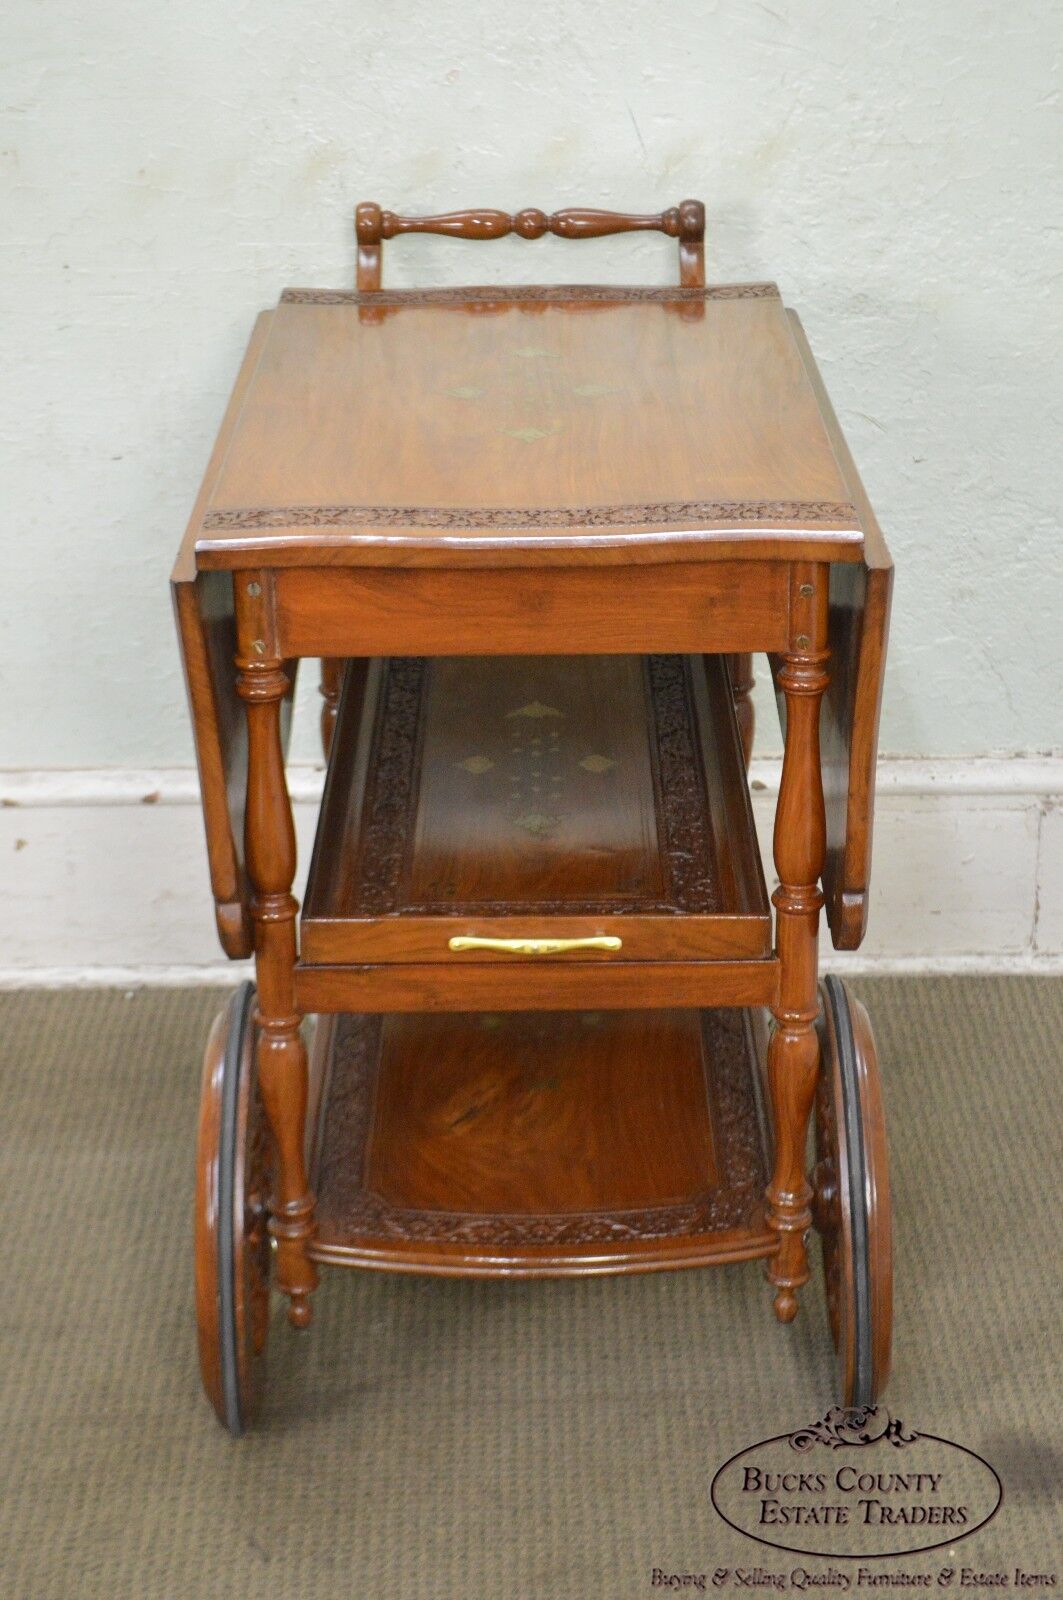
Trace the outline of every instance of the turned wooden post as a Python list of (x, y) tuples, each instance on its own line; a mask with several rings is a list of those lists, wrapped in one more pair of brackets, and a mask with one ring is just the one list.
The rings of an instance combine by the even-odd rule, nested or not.
[(755, 726), (755, 711), (751, 696), (755, 681), (752, 664), (753, 658), (751, 653), (734, 653), (728, 657), (735, 711), (747, 770), (750, 764), (754, 742)]
[(320, 665), (320, 693), (323, 700), (320, 717), (320, 732), (323, 750), (326, 760), (330, 754), (333, 734), (335, 726), (342, 683), (344, 662), (342, 658), (322, 658)]
[(252, 888), (257, 988), (258, 1072), (263, 1103), (275, 1141), (277, 1157), (275, 1191), (270, 1200), (270, 1232), (277, 1241), (277, 1282), (290, 1299), (288, 1317), (294, 1326), (305, 1327), (311, 1319), (310, 1294), (317, 1282), (316, 1269), (305, 1250), (314, 1230), (314, 1196), (309, 1192), (304, 1153), (308, 1071), (294, 989), (297, 902), (290, 891), (296, 868), (295, 832), (285, 775), (280, 716), (281, 702), (289, 686), (277, 644), (273, 615), (271, 578), (267, 572), (240, 572), (234, 577), (238, 640), (237, 689), (247, 708), (248, 760), (245, 824), (245, 857)]
[(809, 1279), (805, 1235), (811, 1224), (811, 1190), (806, 1171), (807, 1126), (819, 1070), (819, 1049), (815, 1023), (818, 1007), (818, 926), (823, 897), (819, 884), (824, 862), (826, 834), (819, 737), (821, 701), (829, 680), (827, 639), (829, 567), (800, 562), (791, 567), (788, 643), (777, 678), (787, 706), (784, 757), (774, 832), (774, 857), (779, 884), (772, 897), (777, 911), (776, 940), (780, 966), (780, 985), (768, 1055), (768, 1080), (775, 1130), (775, 1164), (767, 1193), (769, 1226), (778, 1233), (778, 1251), (768, 1262), (768, 1280), (777, 1287), (773, 1306), (780, 1321), (791, 1322), (798, 1310), (797, 1289)]

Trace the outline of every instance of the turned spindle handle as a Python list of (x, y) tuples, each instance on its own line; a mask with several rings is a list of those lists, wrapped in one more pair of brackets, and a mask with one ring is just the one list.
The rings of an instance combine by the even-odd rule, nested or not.
[(679, 241), (681, 286), (703, 288), (705, 212), (702, 202), (689, 199), (658, 214), (628, 214), (588, 208), (567, 208), (548, 214), (537, 208), (527, 208), (512, 214), (496, 209), (478, 209), (421, 217), (399, 215), (368, 201), (356, 207), (355, 224), (358, 247), (358, 290), (370, 293), (381, 288), (382, 241), (407, 233), (426, 233), (473, 240), (491, 240), (514, 234), (530, 241), (549, 233), (565, 239), (595, 238), (634, 231), (659, 231)]

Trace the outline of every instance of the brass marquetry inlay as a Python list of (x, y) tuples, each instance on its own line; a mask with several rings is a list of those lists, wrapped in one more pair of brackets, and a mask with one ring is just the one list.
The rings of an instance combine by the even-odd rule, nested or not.
[(537, 700), (533, 700), (525, 705), (510, 711), (506, 713), (507, 719), (520, 718), (538, 719), (551, 718), (564, 718), (564, 713), (558, 709), (545, 704)]
[[(562, 424), (558, 419), (544, 427), (530, 421), (522, 426), (502, 429), (506, 434), (525, 442), (532, 442), (560, 431)], [(572, 395), (584, 401), (623, 392), (616, 384), (587, 381), (567, 385)], [(447, 386), (444, 393), (459, 399), (470, 401), (480, 399), (490, 391), (481, 384), (469, 383), (459, 383)], [(552, 356), (552, 352), (534, 347), (525, 347), (513, 353), (529, 361), (534, 358), (547, 358)], [(532, 371), (525, 368), (524, 385), (533, 399), (538, 392), (538, 381)]]
[(529, 425), (517, 428), (508, 428), (501, 430), (509, 436), (524, 442), (531, 443), (549, 436), (560, 430), (560, 424), (556, 423), (547, 428), (542, 428)]
[(556, 828), (560, 819), (555, 816), (533, 811), (514, 818), (516, 826), (537, 837), (546, 837)]
[[(690, 683), (683, 657), (650, 656), (635, 683), (617, 682), (626, 700), (609, 691), (610, 678), (588, 693), (582, 684), (572, 701), (563, 677), (550, 662), (514, 667), (503, 699), (492, 682), (478, 684), (451, 669), (435, 668), (419, 657), (391, 660), (384, 682), (366, 804), (369, 823), (357, 860), (357, 903), (367, 916), (417, 908), (432, 914), (467, 909), (498, 916), (520, 910), (598, 914), (605, 895), (610, 913), (654, 907), (698, 911), (718, 905), (713, 842), (704, 804)], [(578, 834), (589, 804), (600, 812), (604, 856), (628, 849), (629, 834), (612, 823), (622, 773), (625, 792), (653, 781), (667, 801), (659, 810), (656, 846), (666, 857), (662, 876), (634, 860), (614, 892), (610, 886), (619, 875), (608, 861), (584, 896), (569, 889), (563, 865), (563, 845), (573, 827)], [(403, 877), (410, 860), (408, 842), (424, 819), (425, 838), (432, 839), (442, 805), (449, 819), (456, 805), (461, 817), (460, 848), (477, 852), (481, 835), (505, 841), (523, 860), (517, 901), (494, 902), (480, 887), (466, 900), (457, 901), (451, 875), (430, 856), (405, 887)], [(466, 730), (431, 745), (452, 777), (438, 776), (440, 801), (419, 783), (423, 731), (432, 727), (424, 712), (434, 670), (442, 707), (460, 706)], [(649, 703), (648, 750), (626, 737), (616, 716), (639, 687)], [(549, 870), (541, 888), (536, 880), (540, 857)], [(498, 668), (484, 663), (490, 679)]]
[[(554, 435), (562, 430), (563, 422), (556, 419), (545, 423), (531, 420), (519, 426), (503, 427), (499, 431), (521, 442), (531, 444)], [(622, 392), (617, 386), (609, 383), (582, 382), (568, 385), (573, 396), (581, 400), (591, 400)], [(471, 401), (481, 399), (489, 390), (479, 384), (459, 383), (447, 387), (446, 393), (458, 399)], [(524, 388), (528, 391), (525, 397), (534, 406), (538, 397), (539, 383), (533, 371), (526, 366), (524, 376)], [(554, 353), (541, 348), (527, 346), (518, 349), (513, 353), (529, 362), (535, 359), (551, 358)]]
[(537, 698), (504, 714), (511, 725), (509, 758), (507, 763), (510, 784), (509, 813), (513, 825), (534, 837), (546, 839), (555, 831), (565, 814), (563, 803), (565, 776), (559, 725), (566, 720), (566, 712)]

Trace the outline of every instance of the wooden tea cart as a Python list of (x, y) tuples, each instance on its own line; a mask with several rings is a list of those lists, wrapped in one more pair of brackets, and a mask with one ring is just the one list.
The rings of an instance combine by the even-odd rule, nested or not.
[[(194, 726), (219, 937), (229, 957), (255, 956), (256, 987), (244, 983), (216, 1021), (206, 1052), (198, 1149), (196, 1284), (202, 1378), (220, 1419), (235, 1434), (251, 1420), (275, 1284), (296, 1327), (308, 1325), (320, 1264), (491, 1276), (637, 1271), (764, 1258), (778, 1319), (790, 1322), (809, 1274), (806, 1236), (818, 1230), (844, 1402), (871, 1404), (887, 1379), (891, 1317), (891, 1241), (882, 1105), (869, 1018), (836, 978), (817, 983), (817, 936), (822, 907), (837, 949), (859, 946), (866, 922), (877, 729), (893, 569), (800, 326), (771, 283), (704, 286), (702, 205), (689, 201), (658, 216), (480, 211), (419, 219), (358, 207), (358, 291), (289, 290), (258, 319), (173, 576), (173, 591)], [(383, 290), (381, 242), (401, 233), (581, 238), (654, 228), (679, 240), (679, 288), (546, 287)], [(297, 862), (284, 759), (296, 665), (320, 657), (328, 770), (302, 912), (292, 894)], [(749, 805), (752, 652), (768, 654), (786, 735), (774, 837), (774, 927)]]

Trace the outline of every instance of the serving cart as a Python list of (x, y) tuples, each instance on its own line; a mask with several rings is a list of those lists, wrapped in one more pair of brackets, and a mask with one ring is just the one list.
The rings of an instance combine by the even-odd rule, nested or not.
[[(817, 1230), (844, 1403), (871, 1404), (887, 1379), (891, 1320), (891, 1249), (886, 1154), (875, 1048), (867, 1014), (836, 977), (817, 983), (817, 937), (823, 907), (835, 948), (859, 946), (866, 920), (877, 729), (893, 569), (797, 318), (770, 283), (704, 286), (704, 207), (689, 200), (659, 215), (481, 210), (421, 219), (358, 207), (358, 290), (291, 289), (258, 318), (174, 572), (173, 591), (194, 728), (218, 934), (227, 955), (256, 963), (213, 1026), (204, 1059), (196, 1195), (196, 1295), (202, 1380), (222, 1424), (239, 1434), (253, 1417), (274, 1286), (305, 1328), (321, 1265), (488, 1276), (574, 1275), (764, 1259), (780, 1322), (794, 1318)], [(680, 286), (382, 289), (381, 242), (403, 233), (584, 238), (650, 228), (679, 240)], [(297, 661), (321, 658), (326, 779), (302, 911), (292, 893), (297, 858), (284, 760)], [(748, 790), (753, 652), (767, 653), (785, 731), (769, 905)]]

